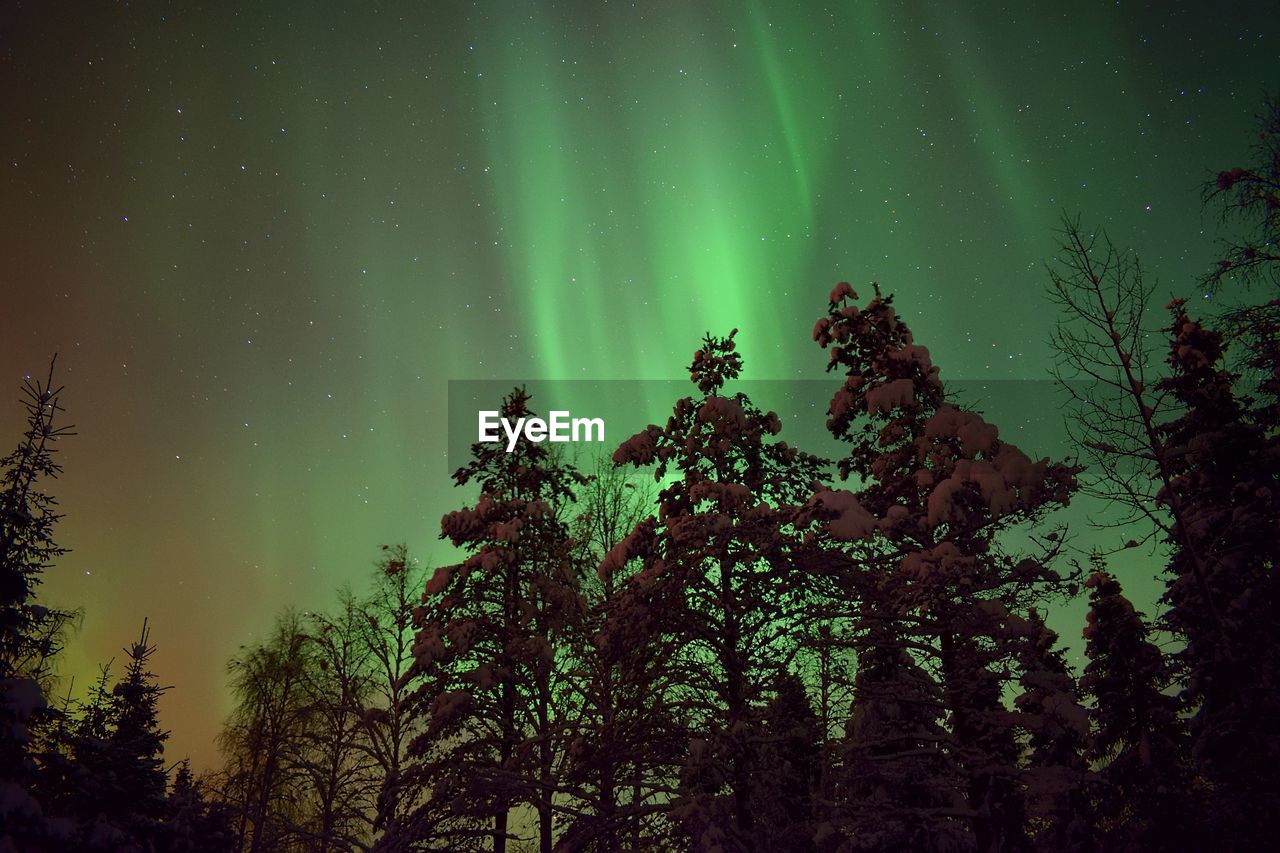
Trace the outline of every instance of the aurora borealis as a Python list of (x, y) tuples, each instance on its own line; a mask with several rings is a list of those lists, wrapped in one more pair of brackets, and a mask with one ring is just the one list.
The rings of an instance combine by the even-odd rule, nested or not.
[[(64, 405), (80, 433), (63, 446), (59, 541), (74, 550), (48, 576), (42, 595), (86, 612), (63, 669), (82, 684), (151, 618), (172, 757), (210, 765), (224, 698), (223, 662), (285, 607), (324, 607), (340, 583), (362, 583), (382, 543), (405, 541), (423, 560), (446, 555), (437, 520), (456, 503), (444, 466), (448, 380), (679, 378), (702, 334), (737, 328), (749, 379), (821, 379), (825, 358), (809, 337), (832, 282), (883, 283), (950, 380), (1044, 380), (1050, 358), (1043, 267), (1063, 211), (1105, 226), (1117, 243), (1135, 248), (1169, 294), (1187, 295), (1212, 258), (1216, 220), (1199, 205), (1202, 180), (1246, 155), (1254, 113), (1277, 82), (1280, 53), (1262, 4), (1197, 4), (1172, 10), (1117, 3), (1043, 5), (806, 3), (172, 4), (17, 4), (0, 13), (0, 319), (0, 378), (10, 396), (57, 351)], [(20, 409), (0, 405), (6, 447), (19, 437)]]

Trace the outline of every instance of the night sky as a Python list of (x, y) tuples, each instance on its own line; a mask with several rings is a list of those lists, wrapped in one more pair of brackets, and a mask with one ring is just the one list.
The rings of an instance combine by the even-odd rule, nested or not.
[[(19, 437), (18, 383), (57, 353), (64, 405), (80, 434), (63, 445), (59, 542), (75, 550), (48, 573), (42, 596), (87, 612), (62, 666), (81, 686), (151, 618), (171, 742), (166, 755), (212, 765), (216, 728), (228, 706), (222, 668), (240, 644), (262, 637), (282, 607), (325, 608), (341, 583), (362, 584), (382, 543), (405, 541), (423, 558), (450, 556), (437, 537), (441, 513), (457, 505), (445, 466), (447, 381), (463, 379), (678, 379), (704, 331), (736, 328), (751, 379), (821, 378), (826, 358), (809, 337), (834, 281), (882, 282), (950, 380), (1044, 380), (1050, 356), (1044, 268), (1062, 212), (1078, 213), (1137, 251), (1168, 294), (1189, 295), (1213, 256), (1214, 215), (1200, 209), (1200, 184), (1215, 170), (1244, 162), (1261, 99), (1280, 84), (1280, 49), (1263, 4), (1044, 4), (944, 3), (403, 3), (7, 3), (0, 4), (0, 381), (0, 440), (12, 447)], [(1121, 574), (1149, 602), (1156, 586)]]

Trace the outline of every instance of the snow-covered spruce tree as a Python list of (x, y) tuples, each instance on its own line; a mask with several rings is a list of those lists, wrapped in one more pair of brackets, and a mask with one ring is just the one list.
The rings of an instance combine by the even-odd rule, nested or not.
[(61, 389), (52, 387), (53, 363), (47, 381), (24, 380), (22, 392), (28, 426), (16, 450), (0, 460), (0, 846), (40, 844), (47, 828), (38, 801), (31, 795), (37, 766), (32, 751), (31, 730), (47, 713), (44, 685), (67, 614), (41, 606), (34, 599), (42, 574), (64, 551), (55, 542), (52, 531), (59, 517), (55, 499), (43, 489), (62, 469), (54, 458), (56, 442), (70, 434), (68, 427), (56, 424), (62, 410), (57, 400)]
[(586, 567), (581, 589), (588, 608), (584, 619), (571, 631), (567, 704), (577, 711), (567, 722), (566, 768), (562, 778), (570, 824), (556, 841), (563, 850), (591, 849), (597, 853), (670, 847), (674, 829), (664, 813), (679, 781), (672, 771), (682, 763), (683, 745), (668, 699), (671, 686), (669, 656), (602, 629), (620, 602), (628, 578), (642, 567), (639, 559), (626, 560), (621, 566), (604, 560), (651, 512), (656, 488), (603, 458), (597, 459), (589, 481), (578, 491), (572, 528), (576, 558)]
[(753, 786), (751, 804), (759, 850), (789, 850), (801, 853), (817, 849), (814, 840), (814, 796), (819, 780), (823, 734), (801, 678), (790, 673), (780, 677), (771, 697), (763, 710), (759, 724), (761, 774), (757, 784)]
[(647, 654), (670, 660), (673, 709), (688, 741), (684, 779), (672, 813), (691, 835), (694, 848), (702, 850), (753, 850), (761, 843), (752, 806), (754, 788), (763, 772), (760, 718), (795, 650), (795, 620), (806, 597), (808, 573), (793, 554), (799, 538), (790, 525), (795, 507), (807, 497), (820, 470), (820, 461), (773, 438), (782, 428), (775, 413), (762, 411), (743, 394), (725, 395), (721, 389), (740, 375), (742, 363), (731, 334), (723, 339), (708, 335), (689, 368), (699, 396), (679, 399), (665, 426), (652, 425), (623, 443), (614, 455), (615, 463), (654, 467), (656, 481), (674, 475), (659, 493), (659, 517), (644, 522), (606, 557), (602, 571), (613, 571), (638, 557), (644, 567), (631, 577), (604, 630), (618, 641), (644, 646)]
[[(930, 835), (945, 839), (955, 818), (964, 816), (978, 851), (1015, 850), (1029, 846), (1019, 732), (1002, 698), (1017, 663), (1020, 642), (1034, 627), (1020, 615), (1045, 598), (1061, 580), (1048, 564), (1054, 549), (1048, 543), (1035, 558), (1016, 558), (999, 547), (1001, 532), (1037, 521), (1050, 509), (1064, 505), (1075, 487), (1075, 470), (1065, 464), (1031, 460), (978, 415), (950, 403), (930, 357), (879, 290), (863, 308), (846, 282), (832, 290), (827, 313), (815, 326), (814, 339), (830, 351), (829, 370), (842, 370), (846, 378), (830, 404), (829, 431), (850, 445), (848, 454), (838, 461), (841, 474), (858, 480), (858, 491), (819, 491), (809, 503), (832, 547), (855, 541), (848, 560), (831, 563), (851, 588), (850, 622), (865, 639), (864, 657), (880, 642), (900, 647), (938, 685), (947, 738), (935, 747), (962, 775), (961, 797), (954, 800), (947, 772), (921, 802), (905, 804), (909, 819), (934, 821)], [(921, 748), (910, 738), (900, 746), (904, 775), (912, 773)], [(895, 658), (887, 655), (875, 661), (880, 666), (895, 666)], [(924, 698), (932, 691), (917, 686), (913, 695)], [(898, 683), (898, 678), (881, 675), (879, 682)], [(889, 767), (894, 756), (881, 756)]]
[(1200, 832), (1201, 811), (1193, 798), (1194, 777), (1189, 763), (1187, 730), (1180, 716), (1178, 698), (1169, 691), (1174, 681), (1165, 654), (1151, 641), (1149, 627), (1122, 592), (1121, 585), (1099, 567), (1085, 582), (1090, 592), (1090, 608), (1084, 633), (1088, 663), (1080, 680), (1080, 689), (1092, 698), (1092, 728), (1087, 757), (1097, 769), (1100, 781), (1094, 813), (1105, 850), (1178, 851), (1212, 846)]
[(962, 781), (959, 768), (947, 750), (941, 685), (908, 651), (906, 645), (885, 625), (883, 630), (868, 629), (854, 642), (858, 664), (853, 683), (854, 696), (843, 738), (834, 743), (822, 791), (820, 849), (951, 851), (971, 847), (966, 825), (954, 819), (962, 806)]
[[(543, 444), (524, 441), (509, 453), (498, 444), (474, 444), (471, 461), (453, 475), (458, 485), (476, 484), (481, 492), (475, 504), (444, 515), (441, 535), (470, 554), (462, 563), (440, 567), (426, 584), (415, 655), (423, 712), (429, 715), (429, 728), (414, 741), (415, 772), (432, 787), (400, 833), (420, 849), (467, 849), (484, 845), (503, 852), (512, 834), (511, 811), (525, 805), (535, 812), (539, 850), (551, 853), (554, 830), (554, 796), (563, 745), (563, 720), (555, 703), (565, 662), (559, 648), (562, 635), (582, 616), (583, 607), (566, 514), (584, 478)], [(502, 402), (501, 415), (512, 422), (530, 415), (528, 395), (519, 388)]]
[(1098, 849), (1100, 839), (1096, 833), (1093, 806), (1097, 783), (1086, 756), (1090, 733), (1090, 717), (1081, 700), (1079, 685), (1067, 664), (1056, 633), (1046, 626), (1039, 612), (1032, 610), (1028, 616), (1029, 630), (1018, 631), (1019, 652), (1017, 661), (1021, 691), (1014, 701), (1019, 724), (1027, 733), (1025, 777), (1028, 789), (1028, 813), (1037, 849), (1044, 851), (1073, 851), (1077, 853)]
[(1222, 335), (1189, 318), (1180, 299), (1173, 302), (1169, 362), (1171, 373), (1158, 387), (1176, 400), (1182, 414), (1159, 429), (1168, 450), (1169, 481), (1157, 498), (1166, 505), (1181, 507), (1181, 521), (1170, 540), (1165, 622), (1186, 644), (1177, 655), (1185, 680), (1185, 706), (1194, 713), (1191, 723), (1193, 760), (1212, 786), (1211, 811), (1222, 832), (1244, 848), (1252, 841), (1261, 844), (1280, 833), (1280, 738), (1274, 721), (1280, 718), (1280, 539), (1280, 436), (1250, 408), (1251, 400), (1235, 391), (1236, 376), (1223, 368)]

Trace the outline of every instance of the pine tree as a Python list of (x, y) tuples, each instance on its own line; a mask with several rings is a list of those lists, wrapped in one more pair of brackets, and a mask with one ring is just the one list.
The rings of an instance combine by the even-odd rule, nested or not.
[(1189, 744), (1177, 697), (1170, 692), (1174, 680), (1164, 653), (1151, 640), (1148, 625), (1123, 594), (1119, 583), (1099, 568), (1085, 581), (1090, 593), (1090, 608), (1084, 633), (1088, 661), (1079, 688), (1092, 697), (1092, 729), (1086, 757), (1097, 767), (1101, 783), (1096, 810), (1105, 849), (1165, 851), (1196, 849), (1210, 842), (1200, 832), (1201, 810), (1193, 798), (1193, 776), (1188, 757)]
[[(946, 752), (963, 773), (974, 843), (980, 851), (1027, 848), (1024, 792), (1016, 732), (1002, 698), (1019, 650), (1016, 638), (1032, 628), (1019, 614), (1050, 593), (1061, 579), (1047, 564), (1052, 546), (1033, 560), (1004, 553), (998, 541), (1004, 531), (1039, 521), (1049, 509), (1064, 505), (1074, 488), (1074, 470), (1065, 464), (1031, 460), (978, 415), (949, 402), (927, 349), (919, 345), (880, 288), (863, 308), (850, 302), (858, 297), (846, 282), (832, 289), (827, 315), (815, 324), (814, 339), (830, 351), (829, 370), (843, 370), (846, 379), (830, 403), (828, 429), (850, 447), (838, 464), (842, 476), (854, 475), (860, 482), (858, 491), (819, 491), (809, 504), (835, 552), (844, 544), (857, 556), (842, 567), (858, 608), (851, 615), (855, 630), (879, 639), (887, 631), (939, 685), (948, 728)], [(944, 783), (925, 798), (927, 802), (945, 802), (949, 794)]]
[(126, 836), (143, 850), (154, 845), (158, 832), (158, 825), (165, 815), (165, 801), (168, 784), (162, 752), (169, 733), (160, 729), (158, 718), (158, 700), (167, 688), (160, 687), (149, 667), (156, 648), (151, 644), (149, 628), (145, 619), (139, 639), (126, 649), (126, 663), (122, 679), (113, 687), (114, 723), (106, 741), (105, 756), (111, 764), (116, 787), (110, 801), (115, 806), (105, 810), (115, 818)]
[[(555, 702), (565, 663), (560, 639), (584, 611), (565, 511), (584, 478), (543, 444), (525, 441), (510, 452), (495, 444), (475, 443), (470, 463), (453, 475), (458, 485), (478, 484), (479, 501), (442, 518), (442, 536), (470, 554), (462, 563), (440, 567), (426, 584), (416, 655), (417, 669), (423, 680), (418, 695), (430, 720), (428, 730), (416, 740), (417, 772), (433, 789), (406, 831), (411, 837), (429, 831), (457, 850), (489, 837), (495, 851), (504, 851), (511, 835), (511, 810), (526, 804), (536, 815), (539, 850), (550, 853), (554, 832), (553, 796), (558, 785), (558, 758), (564, 747), (564, 725)], [(511, 422), (530, 416), (528, 395), (519, 388), (503, 401), (500, 414)]]
[(112, 692), (111, 661), (100, 667), (100, 674), (84, 701), (80, 702), (68, 732), (65, 745), (65, 761), (46, 761), (42, 768), (41, 783), (47, 812), (63, 820), (62, 834), (69, 842), (80, 846), (104, 844), (123, 840), (123, 835), (104, 814), (104, 808), (118, 793), (109, 743), (116, 723), (118, 704)]
[(688, 737), (688, 755), (681, 795), (673, 814), (684, 822), (697, 848), (756, 849), (759, 842), (752, 805), (754, 781), (761, 772), (760, 715), (795, 649), (792, 625), (806, 596), (808, 575), (796, 561), (799, 538), (788, 529), (797, 507), (808, 497), (822, 462), (774, 439), (782, 427), (776, 413), (762, 411), (744, 394), (724, 395), (721, 389), (741, 373), (741, 361), (733, 340), (736, 331), (725, 338), (706, 336), (689, 369), (700, 396), (679, 399), (665, 427), (652, 425), (623, 443), (614, 456), (614, 463), (653, 467), (659, 482), (672, 470), (673, 480), (659, 492), (659, 518), (641, 524), (606, 560), (606, 570), (638, 556), (644, 568), (632, 577), (606, 632), (652, 648), (658, 656), (670, 655), (678, 687), (674, 698)]
[(779, 677), (771, 698), (764, 708), (760, 722), (760, 778), (752, 791), (752, 811), (756, 818), (757, 845), (762, 850), (791, 850), (800, 853), (815, 850), (815, 795), (820, 776), (821, 745), (823, 737), (817, 716), (809, 700), (804, 682), (795, 675), (787, 674)]
[(165, 843), (164, 821), (168, 818), (167, 779), (163, 761), (163, 745), (169, 734), (158, 727), (157, 702), (166, 689), (157, 685), (148, 665), (155, 650), (145, 620), (139, 640), (125, 649), (127, 663), (119, 680), (112, 684), (111, 663), (106, 664), (87, 697), (74, 713), (64, 709), (65, 719), (56, 742), (51, 737), (41, 757), (39, 788), (51, 832), (58, 840), (54, 847), (90, 851), (152, 850)]
[(179, 765), (172, 782), (166, 804), (166, 814), (156, 853), (229, 853), (236, 848), (229, 818), (224, 805), (207, 797), (203, 786), (193, 773), (188, 760), (184, 760)]
[(56, 423), (62, 410), (57, 399), (62, 389), (53, 387), (53, 362), (46, 382), (24, 380), (22, 391), (28, 426), (16, 450), (0, 460), (0, 846), (38, 843), (49, 831), (34, 793), (37, 766), (32, 746), (32, 731), (48, 714), (44, 683), (62, 630), (71, 616), (38, 604), (34, 597), (44, 571), (65, 551), (56, 544), (52, 532), (59, 517), (56, 500), (43, 489), (47, 481), (57, 478), (62, 468), (54, 459), (57, 441), (73, 433)]
[(1089, 715), (1081, 701), (1079, 686), (1067, 663), (1056, 633), (1046, 626), (1039, 612), (1032, 611), (1026, 619), (1030, 629), (1017, 635), (1021, 646), (1018, 661), (1022, 691), (1014, 700), (1021, 726), (1026, 732), (1028, 807), (1036, 849), (1043, 851), (1086, 851), (1098, 849), (1091, 808), (1096, 785), (1086, 757), (1090, 728)]
[(53, 388), (53, 362), (45, 382), (24, 379), (22, 391), (23, 405), (27, 414), (27, 428), (17, 450), (0, 460), (0, 680), (24, 677), (43, 670), (43, 663), (58, 651), (38, 641), (42, 638), (56, 636), (47, 626), (61, 615), (36, 603), (34, 597), (44, 571), (65, 552), (53, 540), (53, 529), (60, 517), (56, 499), (42, 489), (43, 482), (56, 479), (63, 470), (54, 457), (57, 441), (74, 434), (69, 426), (55, 425), (62, 410), (58, 400), (62, 387)]
[(1221, 334), (1189, 318), (1181, 301), (1174, 301), (1169, 358), (1171, 374), (1158, 385), (1181, 405), (1181, 415), (1160, 428), (1169, 449), (1170, 482), (1158, 497), (1164, 504), (1182, 508), (1181, 524), (1173, 531), (1165, 602), (1167, 626), (1186, 642), (1178, 658), (1186, 677), (1185, 704), (1194, 714), (1191, 724), (1193, 758), (1214, 789), (1213, 812), (1229, 835), (1242, 845), (1280, 833), (1280, 741), (1272, 722), (1280, 716), (1280, 631), (1275, 618), (1280, 599), (1280, 439), (1235, 392), (1236, 375), (1222, 368), (1224, 354)]

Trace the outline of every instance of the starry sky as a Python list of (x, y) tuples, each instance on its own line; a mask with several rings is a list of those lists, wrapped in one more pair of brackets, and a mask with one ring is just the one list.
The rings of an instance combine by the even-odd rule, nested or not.
[[(1044, 380), (1049, 358), (1044, 268), (1062, 212), (1078, 213), (1137, 251), (1168, 292), (1189, 295), (1213, 255), (1214, 216), (1200, 209), (1200, 183), (1246, 157), (1254, 114), (1279, 81), (1280, 48), (1262, 4), (657, 2), (299, 3), (18, 2), (0, 4), (0, 377), (12, 394), (57, 351), (64, 404), (80, 433), (63, 446), (61, 543), (75, 550), (50, 571), (42, 595), (87, 612), (62, 666), (81, 685), (151, 618), (172, 756), (211, 766), (218, 723), (227, 706), (222, 667), (239, 645), (263, 636), (281, 607), (324, 608), (340, 583), (362, 584), (382, 543), (404, 541), (426, 559), (450, 556), (437, 540), (439, 515), (456, 505), (444, 460), (449, 380), (679, 379), (703, 331), (735, 328), (752, 379), (821, 379), (825, 359), (809, 336), (834, 281), (882, 282), (950, 380)], [(15, 403), (0, 410), (0, 439), (16, 443), (22, 414)]]

